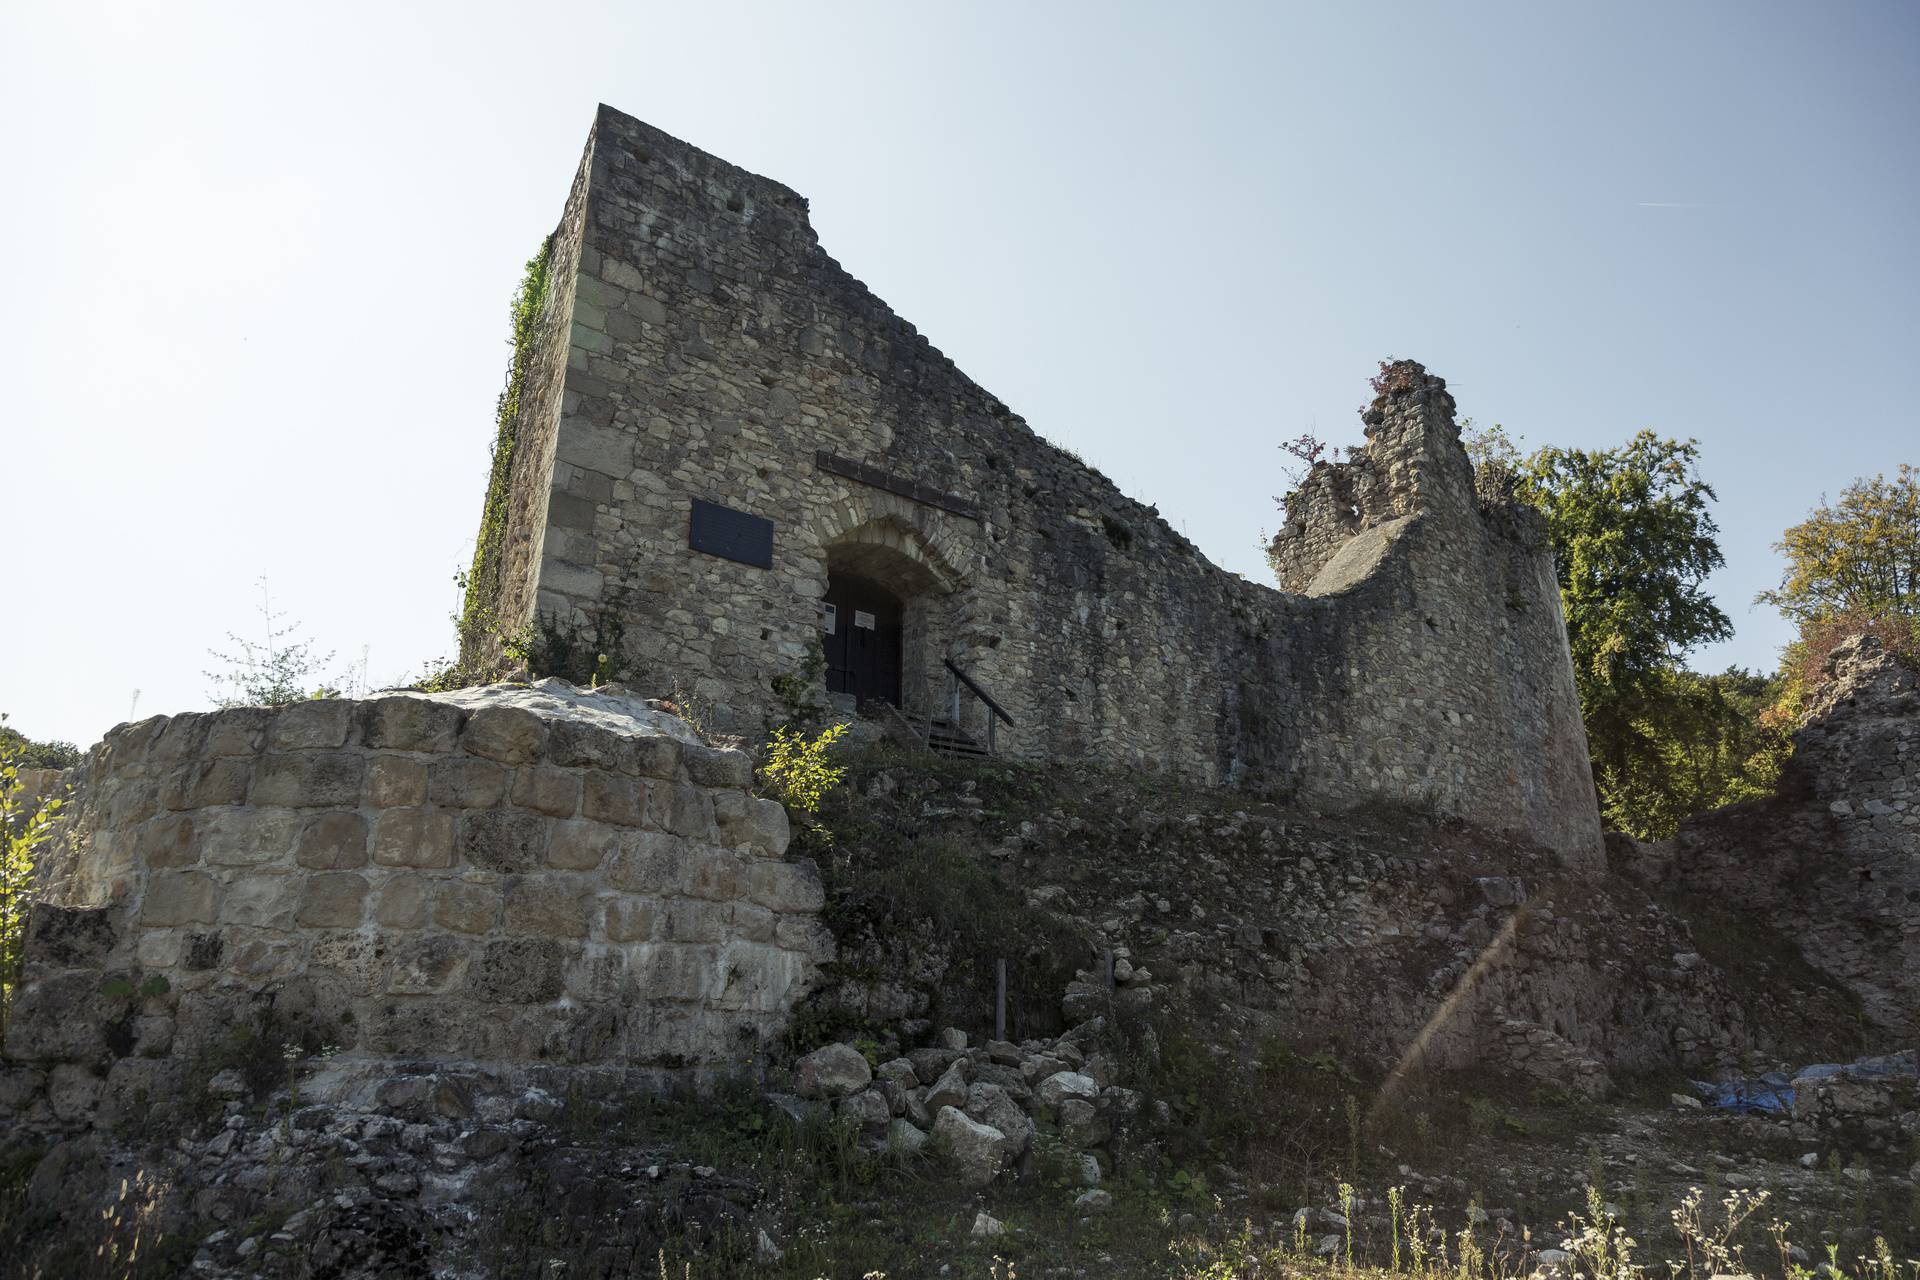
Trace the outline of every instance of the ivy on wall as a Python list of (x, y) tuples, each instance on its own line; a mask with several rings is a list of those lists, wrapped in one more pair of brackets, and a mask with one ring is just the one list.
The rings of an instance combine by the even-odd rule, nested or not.
[(496, 405), (496, 434), (492, 449), (490, 476), (471, 568), (464, 578), (465, 598), (458, 622), (462, 666), (471, 668), (485, 661), (489, 642), (495, 639), (511, 487), (520, 422), (520, 412), (535, 357), (538, 325), (547, 297), (553, 243), (551, 237), (528, 263), (510, 306), (512, 357), (507, 379)]

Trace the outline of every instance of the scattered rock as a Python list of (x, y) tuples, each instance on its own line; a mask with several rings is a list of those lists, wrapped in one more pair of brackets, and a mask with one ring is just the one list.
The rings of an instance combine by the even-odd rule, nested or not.
[(866, 1088), (873, 1078), (872, 1070), (862, 1054), (847, 1043), (834, 1043), (809, 1053), (795, 1062), (796, 1090), (803, 1098), (837, 1098), (855, 1093)]

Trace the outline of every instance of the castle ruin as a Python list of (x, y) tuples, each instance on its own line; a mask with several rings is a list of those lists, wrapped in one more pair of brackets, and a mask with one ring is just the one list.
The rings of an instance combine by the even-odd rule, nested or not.
[(1409, 361), (1390, 366), (1365, 417), (1369, 442), (1346, 463), (1315, 468), (1272, 551), (1285, 591), (1256, 585), (1215, 567), (1156, 513), (1036, 434), (821, 249), (800, 196), (603, 105), (544, 261), (546, 283), (498, 486), (483, 520), (483, 572), (470, 584), (468, 666), (499, 666), (502, 639), (532, 625), (568, 634), (614, 634), (643, 692), (691, 701), (717, 729), (760, 733), (784, 684), (897, 717), (920, 732), (1028, 758), (1088, 759), (1297, 797), (1331, 809), (1392, 802), (1530, 836), (1576, 867), (1599, 865), (1600, 828), (1549, 546), (1531, 512), (1477, 500), (1444, 382)]

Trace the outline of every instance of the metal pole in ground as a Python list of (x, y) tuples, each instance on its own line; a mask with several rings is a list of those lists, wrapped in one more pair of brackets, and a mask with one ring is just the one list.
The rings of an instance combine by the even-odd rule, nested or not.
[(996, 960), (996, 977), (995, 1040), (1006, 1040), (1007, 963), (1003, 957)]

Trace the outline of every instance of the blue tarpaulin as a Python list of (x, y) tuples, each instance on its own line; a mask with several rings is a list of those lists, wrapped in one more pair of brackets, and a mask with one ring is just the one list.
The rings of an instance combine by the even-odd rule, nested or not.
[(1920, 1074), (1920, 1059), (1913, 1050), (1865, 1059), (1846, 1064), (1823, 1063), (1807, 1066), (1792, 1074), (1773, 1072), (1757, 1077), (1716, 1082), (1691, 1081), (1695, 1091), (1710, 1108), (1741, 1113), (1789, 1114), (1793, 1108), (1796, 1084), (1841, 1076), (1857, 1079), (1908, 1077)]

